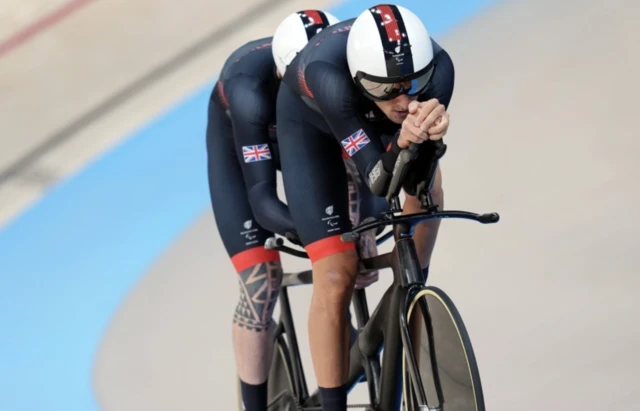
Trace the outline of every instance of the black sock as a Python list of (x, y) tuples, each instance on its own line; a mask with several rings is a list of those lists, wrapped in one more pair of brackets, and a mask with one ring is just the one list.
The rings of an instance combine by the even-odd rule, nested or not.
[(267, 411), (267, 382), (257, 385), (248, 384), (240, 380), (242, 400), (244, 405), (244, 410), (249, 411)]
[(321, 403), (323, 411), (346, 411), (347, 399), (347, 389), (346, 384), (342, 386), (333, 388), (327, 388), (319, 387), (319, 391)]

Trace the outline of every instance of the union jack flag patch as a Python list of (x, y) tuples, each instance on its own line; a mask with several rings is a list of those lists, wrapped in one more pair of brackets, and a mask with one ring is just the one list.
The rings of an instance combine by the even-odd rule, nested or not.
[(268, 144), (260, 144), (258, 145), (246, 146), (242, 146), (242, 151), (245, 163), (248, 163), (272, 159), (272, 158)]
[(341, 141), (342, 146), (349, 156), (352, 157), (361, 149), (369, 143), (370, 143), (370, 140), (366, 134), (362, 129), (360, 129), (345, 139)]

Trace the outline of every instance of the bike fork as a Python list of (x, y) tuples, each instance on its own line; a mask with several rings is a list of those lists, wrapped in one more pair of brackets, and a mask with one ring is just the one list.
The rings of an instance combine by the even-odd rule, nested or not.
[[(408, 315), (410, 306), (413, 304), (417, 295), (426, 288), (421, 285), (411, 286), (406, 295), (404, 309), (400, 313), (401, 335), (407, 362), (408, 371), (411, 379), (410, 384), (407, 388), (407, 393), (409, 393), (411, 388), (417, 399), (421, 404), (427, 404), (427, 398), (424, 386), (424, 382), (419, 372), (419, 365), (416, 358), (413, 344), (409, 330)], [(433, 329), (426, 299), (423, 295), (418, 302), (417, 307), (414, 306), (413, 310), (420, 310), (426, 330), (430, 356), (429, 357), (432, 372), (433, 382), (438, 402), (438, 406), (430, 407), (426, 405), (419, 405), (417, 409), (428, 411), (443, 411), (444, 402), (444, 398), (435, 354)], [(410, 398), (405, 398), (405, 402), (409, 402)]]
[[(415, 297), (423, 287), (419, 286), (413, 286), (406, 292), (404, 303), (399, 313), (400, 329), (402, 344), (407, 362), (408, 369), (411, 380), (404, 384), (413, 383), (410, 384), (418, 398), (419, 402), (426, 404), (427, 402), (426, 394), (420, 375), (418, 371), (419, 367), (415, 355), (413, 344), (410, 337), (408, 320), (407, 318), (410, 307)], [(405, 403), (409, 402), (410, 398), (405, 398)], [(407, 394), (409, 391), (409, 387), (407, 387)]]

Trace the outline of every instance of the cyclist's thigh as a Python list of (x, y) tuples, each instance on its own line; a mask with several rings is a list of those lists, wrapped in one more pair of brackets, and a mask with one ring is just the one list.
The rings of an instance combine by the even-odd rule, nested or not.
[(309, 109), (283, 83), (278, 94), (278, 136), (284, 186), (290, 211), (300, 238), (312, 262), (336, 253), (355, 249), (354, 243), (345, 243), (340, 240), (340, 235), (350, 230), (349, 205), (346, 170), (337, 140), (314, 125), (309, 120), (317, 119), (317, 114)]
[(264, 241), (273, 234), (258, 225), (254, 218), (248, 198), (242, 173), (238, 158), (236, 154), (231, 123), (215, 95), (211, 100), (209, 106), (206, 136), (207, 140), (208, 172), (208, 177), (211, 201), (215, 219), (221, 238), (228, 254), (231, 258), (238, 273), (252, 266), (269, 261), (279, 261), (279, 252), (264, 250)]

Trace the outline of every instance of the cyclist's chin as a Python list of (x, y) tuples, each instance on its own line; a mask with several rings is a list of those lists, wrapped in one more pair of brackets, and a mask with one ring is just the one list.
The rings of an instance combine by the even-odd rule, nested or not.
[(396, 124), (401, 124), (408, 115), (409, 114), (408, 110), (398, 110), (392, 109), (387, 112), (384, 112), (385, 116), (392, 122)]
[(397, 124), (402, 124), (402, 123), (407, 116), (408, 116), (409, 112), (408, 110), (394, 110), (391, 117), (390, 118), (391, 121)]

